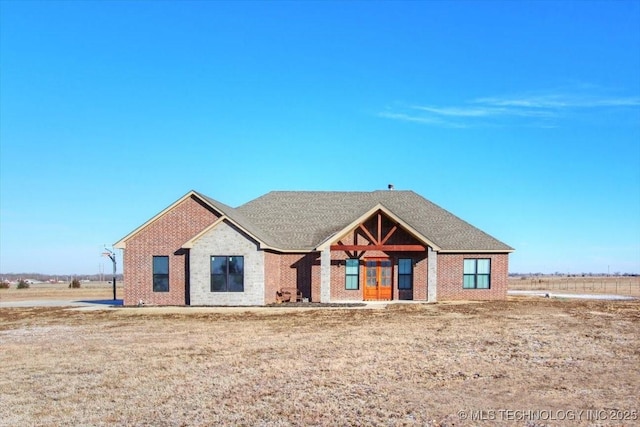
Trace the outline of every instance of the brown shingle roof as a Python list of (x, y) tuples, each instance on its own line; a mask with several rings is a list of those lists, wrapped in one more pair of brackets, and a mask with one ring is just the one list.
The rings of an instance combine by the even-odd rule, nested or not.
[(253, 221), (245, 216), (239, 209), (235, 209), (227, 205), (195, 191), (193, 192), (203, 199), (222, 214), (226, 216), (239, 225), (252, 235), (252, 236), (269, 246), (277, 245), (277, 241), (263, 229), (255, 225)]
[(313, 250), (336, 233), (342, 230), (365, 213), (378, 205), (383, 206), (427, 239), (445, 251), (512, 251), (512, 248), (464, 221), (412, 191), (335, 192), (297, 191), (273, 191), (234, 209), (204, 196), (209, 202), (219, 207), (222, 212), (270, 247), (282, 250)]

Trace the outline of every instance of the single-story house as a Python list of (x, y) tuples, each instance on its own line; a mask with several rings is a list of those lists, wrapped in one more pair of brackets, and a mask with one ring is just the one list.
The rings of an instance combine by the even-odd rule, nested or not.
[(385, 190), (368, 192), (274, 191), (234, 208), (194, 191), (189, 192), (113, 245), (123, 251), (124, 277), (124, 304), (191, 305), (263, 305), (275, 302), (283, 289), (297, 289), (304, 300), (321, 303), (372, 300), (416, 300), (425, 301), (505, 299), (507, 294), (508, 256), (514, 249), (412, 191)]

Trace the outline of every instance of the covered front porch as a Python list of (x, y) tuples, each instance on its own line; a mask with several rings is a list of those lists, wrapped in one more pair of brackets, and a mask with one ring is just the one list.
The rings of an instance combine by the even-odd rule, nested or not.
[(317, 248), (320, 252), (320, 302), (355, 301), (390, 301), (411, 300), (435, 302), (437, 283), (437, 247), (413, 229), (410, 225), (403, 222), (382, 206), (377, 206)]

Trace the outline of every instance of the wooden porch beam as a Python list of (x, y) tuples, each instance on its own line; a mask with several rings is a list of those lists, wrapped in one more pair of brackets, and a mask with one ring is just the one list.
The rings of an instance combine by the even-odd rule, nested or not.
[(367, 238), (369, 239), (372, 244), (377, 244), (379, 243), (377, 239), (362, 225), (364, 224), (360, 224), (359, 228), (365, 233)]
[(331, 245), (329, 250), (346, 251), (372, 251), (376, 250), (381, 251), (405, 251), (409, 252), (426, 251), (425, 247), (421, 245)]
[[(344, 251), (348, 256), (350, 258), (357, 258), (357, 252), (354, 251), (352, 254), (349, 250), (344, 250)], [(341, 247), (344, 246), (343, 242), (340, 240), (338, 240), (337, 245)], [(354, 243), (355, 245), (355, 242)]]
[(398, 227), (397, 224), (393, 226), (393, 227), (382, 240), (379, 244), (384, 245), (393, 234), (394, 234)]

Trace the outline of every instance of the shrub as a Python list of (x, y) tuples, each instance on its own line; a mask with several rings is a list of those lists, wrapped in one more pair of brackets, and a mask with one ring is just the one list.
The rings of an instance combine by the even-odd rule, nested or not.
[(81, 283), (78, 279), (74, 278), (69, 285), (69, 288), (79, 288), (81, 287)]
[(23, 279), (22, 279), (18, 282), (17, 287), (17, 289), (26, 289), (30, 287), (29, 283)]
[(10, 287), (10, 285), (8, 281), (1, 281), (0, 284), (0, 289), (9, 289)]

